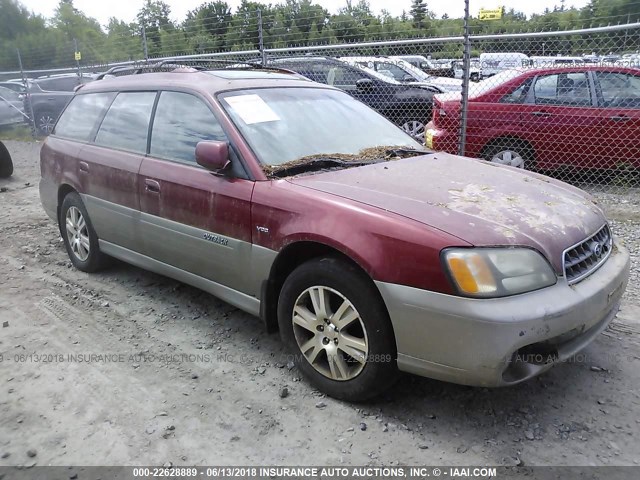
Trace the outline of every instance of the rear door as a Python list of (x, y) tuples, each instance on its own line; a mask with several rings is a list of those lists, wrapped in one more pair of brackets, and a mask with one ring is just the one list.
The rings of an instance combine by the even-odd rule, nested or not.
[(622, 168), (629, 166), (640, 167), (640, 75), (622, 72), (594, 71), (599, 101), (603, 108), (599, 110), (602, 123), (602, 129), (598, 136), (608, 154), (603, 161), (603, 167), (611, 168), (615, 167)]
[(136, 251), (140, 249), (138, 222), (140, 208), (138, 193), (138, 173), (147, 148), (149, 124), (157, 92), (153, 91), (143, 92), (120, 92), (113, 100), (97, 131), (94, 143), (86, 145), (81, 151), (78, 173), (82, 188), (82, 197), (99, 239)]
[[(138, 187), (141, 200), (141, 230), (145, 254), (170, 266), (252, 295), (249, 276), (251, 252), (250, 207), (253, 181), (235, 176), (216, 175), (199, 166), (195, 159), (195, 145), (202, 140), (227, 141), (227, 137), (209, 105), (201, 98), (190, 93), (163, 90), (159, 98), (152, 126), (149, 155), (142, 163)], [(239, 160), (232, 156), (232, 163)]]
[(602, 150), (602, 145), (598, 137), (600, 121), (597, 114), (596, 103), (588, 76), (585, 72), (560, 72), (536, 77), (533, 86), (529, 92), (527, 102), (521, 106), (523, 132), (534, 148), (538, 168), (557, 168), (565, 165), (587, 167), (598, 161)]

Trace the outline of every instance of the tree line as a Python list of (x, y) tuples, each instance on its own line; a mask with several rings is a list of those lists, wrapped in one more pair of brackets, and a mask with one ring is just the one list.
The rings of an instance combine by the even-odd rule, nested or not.
[[(18, 66), (17, 53), (19, 49), (25, 70), (73, 66), (76, 43), (82, 55), (81, 65), (105, 64), (110, 62), (186, 54), (252, 50), (259, 49), (259, 15), (261, 19), (263, 44), (265, 48), (284, 48), (307, 45), (348, 43), (380, 40), (454, 36), (462, 34), (463, 18), (450, 18), (446, 13), (437, 19), (424, 0), (413, 0), (409, 11), (395, 17), (385, 10), (375, 15), (367, 0), (346, 0), (345, 5), (335, 14), (311, 0), (285, 0), (281, 3), (269, 4), (245, 0), (234, 10), (223, 0), (206, 2), (188, 13), (182, 22), (172, 22), (170, 7), (161, 0), (146, 0), (133, 23), (112, 17), (105, 27), (75, 7), (72, 0), (60, 0), (52, 19), (31, 12), (16, 0), (0, 0), (0, 71), (15, 70)], [(559, 5), (529, 17), (512, 9), (504, 9), (501, 20), (483, 21), (471, 18), (472, 34), (491, 34), (567, 30), (596, 26), (640, 21), (640, 0), (592, 0), (582, 9), (565, 8), (565, 0), (559, 0)], [(637, 51), (640, 46), (640, 30), (599, 35), (538, 38), (534, 40), (493, 40), (474, 45), (474, 54), (484, 51), (519, 51), (532, 55), (599, 53)], [(428, 54), (435, 58), (458, 58), (463, 54), (460, 42), (443, 42), (419, 47), (406, 47), (402, 52), (374, 49), (360, 54), (411, 53)]]

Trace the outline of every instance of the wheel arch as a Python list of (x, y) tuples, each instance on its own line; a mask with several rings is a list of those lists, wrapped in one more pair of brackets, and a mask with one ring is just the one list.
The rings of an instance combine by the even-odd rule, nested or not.
[(56, 215), (59, 221), (61, 207), (65, 197), (70, 193), (75, 192), (77, 193), (77, 190), (71, 185), (67, 183), (64, 183), (59, 186), (57, 196)]
[(263, 282), (261, 289), (260, 317), (265, 324), (267, 331), (271, 333), (278, 330), (277, 309), (279, 295), (286, 279), (297, 267), (310, 260), (315, 258), (331, 256), (337, 258), (354, 267), (368, 279), (378, 292), (380, 301), (386, 306), (371, 276), (364, 267), (351, 257), (333, 246), (316, 241), (301, 240), (292, 243), (284, 247), (277, 255), (271, 267), (268, 279)]

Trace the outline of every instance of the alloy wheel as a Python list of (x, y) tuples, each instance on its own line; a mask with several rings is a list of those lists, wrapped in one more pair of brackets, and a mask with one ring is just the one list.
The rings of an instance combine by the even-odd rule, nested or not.
[(406, 122), (402, 124), (401, 128), (407, 133), (420, 142), (424, 142), (425, 130), (425, 124), (419, 121), (415, 120), (411, 120)]
[(292, 317), (295, 340), (301, 352), (316, 371), (333, 380), (340, 381), (351, 380), (361, 373), (367, 361), (368, 349), (368, 341), (365, 326), (356, 308), (346, 297), (334, 289), (323, 286), (313, 286), (302, 292), (295, 302)]
[(506, 165), (519, 168), (525, 168), (525, 160), (518, 152), (508, 149), (495, 153), (490, 160), (492, 162), (497, 163), (502, 165)]
[(82, 263), (88, 259), (90, 252), (90, 245), (88, 228), (85, 220), (80, 210), (77, 207), (73, 206), (67, 210), (66, 217), (66, 231), (69, 244), (73, 253)]
[(55, 120), (52, 116), (48, 114), (43, 114), (45, 115), (40, 116), (38, 120), (38, 129), (45, 134), (50, 134), (54, 128)]

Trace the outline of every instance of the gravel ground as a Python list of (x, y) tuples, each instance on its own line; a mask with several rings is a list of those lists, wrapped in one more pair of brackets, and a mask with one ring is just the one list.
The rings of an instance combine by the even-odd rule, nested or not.
[(625, 240), (633, 255), (633, 273), (618, 319), (580, 356), (525, 384), (503, 389), (471, 388), (405, 375), (391, 392), (369, 404), (353, 405), (324, 397), (300, 379), (283, 354), (278, 336), (264, 334), (260, 321), (194, 288), (121, 263), (99, 274), (88, 275), (71, 268), (55, 225), (44, 215), (37, 195), (39, 143), (7, 142), (17, 168), (13, 177), (0, 183), (0, 356), (0, 465), (134, 465), (191, 464), (498, 465), (633, 465), (639, 462), (640, 309), (638, 299), (639, 195), (617, 195), (593, 192), (610, 215), (615, 233)]

